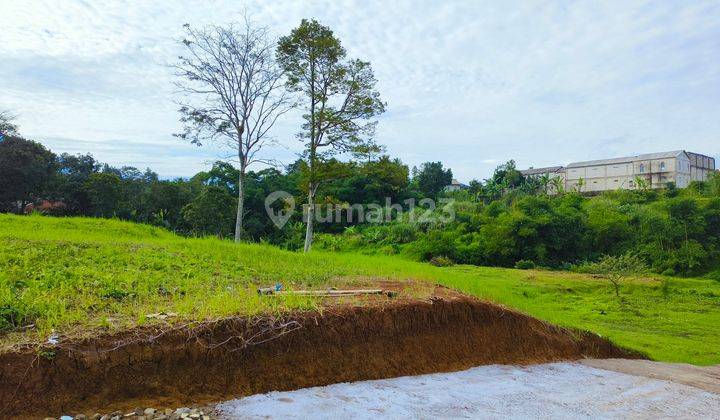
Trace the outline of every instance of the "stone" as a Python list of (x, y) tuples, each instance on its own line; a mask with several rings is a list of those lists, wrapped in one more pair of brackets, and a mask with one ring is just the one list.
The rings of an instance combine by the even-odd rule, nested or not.
[(146, 408), (143, 412), (144, 415), (147, 416), (153, 416), (156, 412), (157, 411), (153, 408)]
[(186, 407), (182, 407), (175, 410), (175, 413), (179, 414), (183, 414), (185, 413), (189, 414), (191, 410), (190, 409)]
[(167, 416), (169, 416), (173, 414), (173, 410), (169, 408), (168, 408), (164, 410), (164, 414)]
[(77, 414), (74, 418), (74, 420), (87, 420), (87, 416), (84, 414)]
[(100, 415), (102, 414), (96, 413), (89, 419), (94, 420), (100, 420), (102, 416)]

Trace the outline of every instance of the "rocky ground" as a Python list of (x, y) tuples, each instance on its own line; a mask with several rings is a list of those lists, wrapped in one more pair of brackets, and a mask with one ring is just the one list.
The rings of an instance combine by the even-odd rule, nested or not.
[(187, 407), (175, 409), (159, 409), (151, 408), (137, 408), (131, 411), (118, 411), (103, 414), (97, 413), (91, 416), (83, 414), (73, 415), (65, 415), (58, 418), (49, 417), (44, 420), (135, 420), (177, 420), (181, 419), (200, 420), (209, 420), (217, 417), (211, 414), (211, 409), (205, 408), (187, 408)]

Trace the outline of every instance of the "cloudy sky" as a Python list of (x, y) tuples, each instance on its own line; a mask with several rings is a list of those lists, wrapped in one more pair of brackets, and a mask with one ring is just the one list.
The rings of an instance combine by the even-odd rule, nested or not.
[[(197, 148), (171, 137), (179, 128), (169, 65), (178, 54), (176, 41), (184, 25), (223, 24), (240, 19), (244, 4), (256, 22), (271, 28), (275, 35), (285, 35), (305, 17), (315, 18), (335, 31), (351, 56), (371, 61), (389, 110), (381, 117), (376, 139), (387, 146), (388, 152), (412, 166), (428, 160), (442, 160), (461, 181), (486, 178), (497, 164), (512, 158), (521, 166), (542, 166), (629, 154), (684, 149), (720, 157), (720, 2), (716, 1), (441, 1), (235, 1), (202, 1), (0, 0), (0, 108), (15, 112), (24, 135), (42, 142), (56, 152), (90, 152), (98, 159), (112, 164), (154, 168), (162, 177), (189, 176), (227, 153), (211, 147)], [(298, 151), (298, 118), (292, 116), (279, 123), (273, 135), (284, 145), (269, 152), (272, 157), (290, 162)]]

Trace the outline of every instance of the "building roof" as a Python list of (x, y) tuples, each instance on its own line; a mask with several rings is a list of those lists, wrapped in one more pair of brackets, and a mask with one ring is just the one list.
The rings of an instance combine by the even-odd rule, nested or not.
[(681, 154), (686, 153), (682, 150), (675, 150), (677, 151), (662, 152), (658, 153), (642, 154), (633, 156), (617, 158), (586, 161), (578, 162), (574, 162), (567, 165), (567, 168), (592, 166), (622, 163), (628, 163), (640, 160), (650, 160), (676, 157)]
[(461, 183), (456, 179), (452, 179), (450, 185), (451, 186), (457, 186), (463, 188), (469, 188), (469, 186), (465, 184)]
[(531, 168), (524, 170), (519, 171), (522, 175), (527, 176), (559, 172), (564, 166), (553, 166), (551, 167), (535, 168)]

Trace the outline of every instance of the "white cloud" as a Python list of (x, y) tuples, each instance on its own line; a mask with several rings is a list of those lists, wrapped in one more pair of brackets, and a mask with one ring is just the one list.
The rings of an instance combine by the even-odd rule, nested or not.
[[(720, 12), (717, 2), (589, 2), (353, 1), (304, 2), (287, 0), (250, 2), (245, 6), (257, 21), (272, 28), (277, 35), (288, 33), (304, 17), (313, 17), (332, 27), (352, 55), (372, 61), (388, 111), (381, 119), (377, 139), (410, 166), (429, 160), (442, 160), (460, 180), (487, 177), (497, 164), (514, 157), (519, 166), (540, 166), (601, 157), (681, 148), (720, 155)], [(221, 151), (190, 148), (170, 136), (179, 129), (167, 64), (178, 54), (175, 43), (183, 25), (223, 24), (238, 18), (243, 8), (236, 2), (170, 1), (165, 2), (69, 1), (2, 2), (3, 29), (0, 33), (0, 105), (19, 113), (23, 133), (45, 141), (59, 153), (84, 147), (98, 158), (118, 165), (144, 161), (165, 175), (189, 175)], [(298, 122), (295, 117), (279, 125), (275, 135), (288, 146), (273, 152), (282, 159), (292, 159)]]

